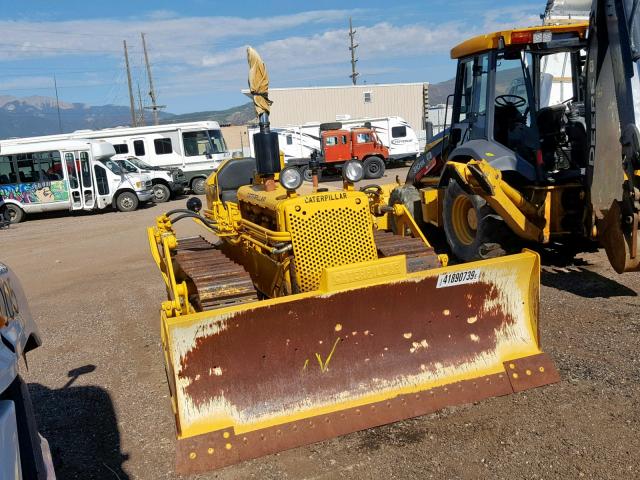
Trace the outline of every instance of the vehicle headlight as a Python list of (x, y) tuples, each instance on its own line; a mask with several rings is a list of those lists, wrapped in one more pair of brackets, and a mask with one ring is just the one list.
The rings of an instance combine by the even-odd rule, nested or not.
[(363, 179), (364, 175), (364, 168), (362, 162), (355, 160), (346, 162), (343, 166), (342, 171), (343, 179), (348, 181), (354, 183), (358, 182)]
[(142, 188), (143, 185), (142, 182), (138, 181), (135, 184), (136, 188)]
[(303, 178), (301, 172), (295, 167), (287, 167), (281, 171), (279, 179), (282, 186), (289, 191), (296, 190), (301, 186), (303, 182)]

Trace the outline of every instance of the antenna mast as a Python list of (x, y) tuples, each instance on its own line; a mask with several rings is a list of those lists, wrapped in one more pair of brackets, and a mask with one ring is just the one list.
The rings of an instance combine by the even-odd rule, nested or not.
[(130, 69), (128, 53), (126, 40), (123, 40), (125, 61), (126, 71), (127, 75), (130, 104), (132, 127), (136, 127), (137, 125), (135, 110), (134, 95), (133, 97), (132, 83)]
[(141, 33), (145, 61), (150, 90), (149, 94), (151, 98), (152, 104), (151, 109), (153, 113), (153, 117), (154, 125), (159, 125), (159, 118), (158, 113), (159, 109), (166, 107), (162, 105), (157, 105), (157, 100), (152, 77), (151, 69), (148, 57), (145, 38), (145, 34)]
[(59, 129), (59, 133), (63, 133), (62, 128), (61, 116), (60, 112), (59, 99), (58, 95), (57, 82), (55, 72), (54, 74), (54, 84), (56, 99), (57, 114)]
[(353, 29), (351, 16), (349, 19), (349, 29), (350, 45), (349, 49), (351, 52), (351, 60), (352, 74), (349, 76), (352, 80), (353, 85), (357, 85), (357, 78), (359, 75), (356, 70), (356, 63), (359, 61), (356, 57), (356, 49), (359, 45), (355, 43), (355, 39), (356, 31)]

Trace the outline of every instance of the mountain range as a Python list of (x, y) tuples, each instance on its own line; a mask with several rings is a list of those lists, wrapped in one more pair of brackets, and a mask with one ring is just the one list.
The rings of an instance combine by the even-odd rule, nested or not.
[[(82, 103), (59, 102), (59, 116), (55, 98), (40, 96), (34, 96), (19, 98), (12, 96), (0, 95), (0, 139), (46, 135), (85, 129), (98, 129), (130, 124), (130, 107), (115, 105), (92, 106)], [(254, 121), (255, 115), (252, 103), (248, 103), (220, 111), (203, 111), (177, 115), (166, 112), (160, 112), (160, 123), (170, 123), (209, 120), (217, 121), (222, 125), (243, 125)], [(454, 82), (450, 81), (430, 85), (430, 105), (445, 103), (447, 95), (452, 93)], [(147, 123), (150, 119), (150, 113), (147, 111)]]

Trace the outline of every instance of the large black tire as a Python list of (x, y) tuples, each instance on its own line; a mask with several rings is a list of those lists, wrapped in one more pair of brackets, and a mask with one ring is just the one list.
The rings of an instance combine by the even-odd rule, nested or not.
[(192, 180), (191, 185), (191, 189), (193, 194), (197, 195), (201, 195), (205, 194), (206, 179), (203, 177), (197, 177)]
[(468, 262), (505, 255), (514, 236), (505, 223), (496, 213), (480, 196), (467, 194), (456, 181), (452, 180), (447, 187), (444, 198), (443, 213), (443, 225), (447, 241), (453, 254), (461, 261)]
[(132, 192), (126, 191), (118, 195), (116, 202), (116, 206), (119, 212), (129, 212), (134, 211), (138, 208), (139, 200), (136, 194)]
[(171, 196), (171, 192), (168, 186), (163, 184), (159, 183), (154, 185), (153, 184), (153, 189), (154, 201), (157, 203), (164, 203), (170, 200)]
[[(422, 216), (421, 197), (419, 191), (414, 186), (408, 185), (403, 185), (393, 190), (390, 195), (389, 204), (391, 206), (398, 204), (403, 204), (423, 232), (426, 225)], [(394, 216), (390, 214), (390, 227), (395, 234), (400, 234), (396, 225)]]
[(385, 172), (385, 164), (383, 159), (376, 156), (367, 158), (363, 163), (364, 169), (364, 177), (367, 179), (378, 179), (383, 177)]
[(25, 212), (20, 207), (14, 204), (5, 203), (6, 209), (4, 213), (6, 218), (11, 222), (9, 223), (15, 224), (19, 223), (24, 220)]

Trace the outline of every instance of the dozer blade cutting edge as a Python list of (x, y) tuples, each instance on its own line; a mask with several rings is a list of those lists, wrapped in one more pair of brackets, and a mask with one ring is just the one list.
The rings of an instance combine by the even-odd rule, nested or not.
[(162, 337), (178, 433), (177, 466), (179, 473), (193, 473), (217, 468), (310, 443), (428, 413), (447, 407), (512, 393), (560, 381), (558, 373), (548, 356), (541, 352), (538, 331), (539, 257), (526, 251), (521, 254), (452, 267), (407, 274), (404, 255), (324, 270), (321, 291), (255, 302), (174, 318), (162, 317)]

